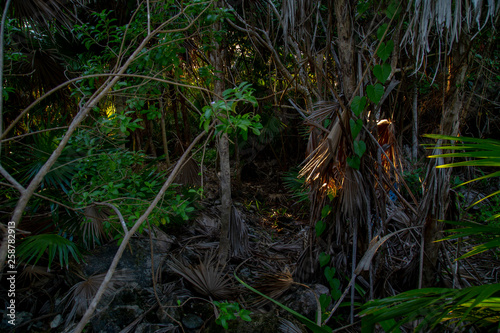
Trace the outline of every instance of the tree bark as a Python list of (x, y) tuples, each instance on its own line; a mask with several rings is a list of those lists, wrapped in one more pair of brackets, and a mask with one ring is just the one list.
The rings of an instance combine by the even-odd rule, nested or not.
[(342, 82), (342, 86), (345, 98), (348, 102), (351, 98), (356, 87), (356, 73), (354, 59), (354, 46), (352, 21), (354, 17), (354, 11), (356, 7), (356, 1), (350, 0), (335, 0), (334, 7), (336, 18), (336, 23), (338, 35), (337, 42), (339, 59), (340, 63), (338, 64)]
[[(436, 165), (444, 164), (451, 162), (442, 158), (438, 158), (430, 161), (426, 183), (427, 190), (425, 195), (423, 204), (424, 214), (419, 214), (425, 218), (423, 234), (423, 247), (424, 253), (421, 264), (420, 271), (419, 287), (434, 286), (436, 281), (436, 270), (440, 246), (440, 242), (434, 242), (441, 237), (442, 224), (438, 221), (446, 219), (446, 212), (448, 208), (450, 198), (449, 197), (451, 169), (435, 169)], [(463, 109), (463, 88), (468, 67), (466, 58), (469, 50), (463, 36), (458, 43), (454, 44), (450, 61), (447, 85), (443, 102), (443, 111), (440, 124), (440, 133), (444, 135), (457, 136), (459, 131), (460, 119), (460, 115)], [(435, 150), (432, 154), (436, 155), (446, 153), (446, 151)]]
[[(227, 133), (221, 132), (218, 137), (218, 147), (220, 162), (220, 173), (219, 178), (220, 182), (221, 202), (221, 206), (220, 210), (221, 216), (221, 225), (219, 249), (219, 263), (224, 264), (228, 261), (230, 253), (229, 228), (231, 214), (231, 207), (232, 203), (231, 194), (230, 153), (229, 155), (229, 141)], [(221, 97), (224, 90), (224, 67), (225, 51), (221, 43), (214, 39), (215, 49), (213, 56), (214, 67), (217, 78), (214, 85), (214, 91), (217, 99)], [(214, 25), (214, 31), (221, 31), (221, 23), (217, 21)], [(217, 5), (221, 8), (225, 5), (220, 0)]]

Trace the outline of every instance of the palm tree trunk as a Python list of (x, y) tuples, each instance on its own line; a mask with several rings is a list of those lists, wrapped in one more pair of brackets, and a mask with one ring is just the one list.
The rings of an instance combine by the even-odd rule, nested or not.
[[(451, 169), (436, 169), (435, 166), (441, 164), (449, 163), (450, 162), (440, 158), (429, 162), (428, 173), (426, 180), (426, 184), (427, 190), (425, 194), (422, 209), (424, 213), (419, 215), (424, 218), (423, 241), (423, 255), (420, 270), (419, 287), (434, 286), (436, 281), (436, 270), (438, 259), (440, 243), (434, 242), (441, 237), (442, 224), (438, 221), (446, 219), (446, 214), (449, 203), (449, 189)], [(468, 50), (468, 44), (462, 37), (459, 42), (454, 44), (450, 61), (447, 85), (445, 92), (444, 90), (443, 111), (440, 126), (440, 132), (444, 135), (455, 136), (458, 134), (460, 122), (460, 115), (463, 109), (463, 92), (461, 88), (465, 82), (465, 75), (468, 68), (467, 60)], [(446, 152), (435, 150), (433, 154), (441, 154)]]

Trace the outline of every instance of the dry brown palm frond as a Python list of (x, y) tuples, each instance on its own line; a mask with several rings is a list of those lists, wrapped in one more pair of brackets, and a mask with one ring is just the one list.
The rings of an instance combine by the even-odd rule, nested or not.
[[(395, 131), (393, 123), (389, 119), (384, 119), (377, 122), (378, 140), (380, 145), (384, 150), (386, 154), (381, 156), (381, 161), (384, 168), (387, 171), (391, 170), (390, 165), (388, 164), (395, 163), (397, 156), (398, 156), (396, 148), (397, 147), (397, 143), (395, 135)], [(388, 161), (385, 155), (390, 159)]]
[(306, 159), (306, 163), (298, 175), (305, 178), (306, 182), (310, 184), (320, 181), (321, 185), (325, 184), (325, 176), (342, 170), (345, 165), (345, 155), (347, 150), (344, 146), (346, 141), (342, 139), (345, 137), (342, 127), (346, 128), (345, 124), (348, 124), (347, 113), (341, 113), (341, 118), (335, 117), (338, 111), (340, 112), (338, 103), (334, 102), (318, 102), (315, 107), (310, 120), (314, 119), (314, 122), (322, 121), (330, 117), (333, 121), (329, 128), (329, 132), (325, 139), (323, 132), (319, 134), (312, 131), (308, 145), (308, 151), (309, 155)]
[(308, 34), (306, 22), (311, 19), (313, 9), (315, 9), (314, 2), (310, 0), (284, 0), (282, 3), (281, 23), (283, 28), (283, 32), (286, 48), (289, 37), (295, 38), (297, 40), (303, 40), (304, 35)]
[(34, 265), (28, 265), (30, 266), (25, 266), (23, 270), (19, 275), (19, 279), (27, 281), (31, 284), (36, 281), (39, 281), (43, 279), (47, 279), (52, 277), (54, 276), (53, 274), (49, 272), (47, 267), (38, 266)]
[(346, 166), (346, 170), (341, 195), (341, 200), (342, 212), (351, 219), (361, 220), (366, 211), (366, 206), (368, 201), (366, 188), (364, 186), (366, 182), (364, 181), (363, 176), (359, 170), (356, 170)]
[[(71, 305), (71, 309), (66, 319), (66, 327), (77, 315), (79, 316), (83, 315), (92, 301), (97, 291), (104, 280), (107, 273), (103, 273), (101, 274), (93, 275), (89, 277), (82, 277), (82, 280), (71, 287), (63, 299), (67, 308)], [(126, 282), (130, 280), (130, 275), (127, 270), (117, 270), (114, 274), (104, 293), (107, 295), (112, 295), (116, 290), (116, 284)]]
[(298, 242), (285, 244), (280, 243), (276, 243), (271, 245), (270, 249), (271, 249), (278, 252), (286, 252), (288, 253), (292, 251), (301, 251), (303, 248), (303, 246), (301, 242), (297, 241)]
[(231, 244), (232, 256), (245, 256), (249, 251), (249, 243), (248, 228), (244, 220), (239, 212), (236, 207), (232, 206), (231, 213), (229, 228), (229, 239)]
[[(293, 285), (294, 281), (292, 275), (288, 269), (283, 272), (264, 273), (258, 278), (256, 280), (254, 287), (262, 293), (274, 299), (278, 298), (282, 295)], [(255, 303), (256, 306), (264, 304), (268, 302), (264, 297), (259, 297)]]
[(29, 23), (25, 26), (31, 29), (40, 29), (40, 27), (47, 28), (54, 26), (53, 22), (57, 22), (68, 28), (72, 31), (72, 25), (75, 20), (74, 16), (69, 9), (68, 5), (73, 9), (74, 3), (66, 0), (16, 0), (12, 2), (12, 11), (15, 17), (24, 23)]
[(279, 331), (282, 333), (302, 333), (307, 331), (302, 327), (303, 328), (300, 327), (296, 324), (286, 319), (282, 318), (279, 319), (280, 324), (279, 327)]
[(198, 164), (194, 159), (190, 158), (186, 162), (182, 167), (177, 176), (175, 182), (183, 185), (199, 187), (201, 183), (201, 179), (199, 174), (200, 172), (200, 168)]
[[(448, 44), (449, 51), (453, 43), (458, 41), (462, 33), (462, 29), (470, 33), (475, 26), (479, 32), (491, 18), (492, 22), (498, 13), (500, 6), (499, 1), (489, 0), (487, 2), (479, 1), (456, 0), (453, 7), (450, 0), (423, 0), (408, 3), (407, 11), (410, 16), (408, 27), (402, 40), (402, 44), (411, 45), (413, 54), (416, 56), (417, 64), (416, 71), (422, 64), (427, 54), (430, 50), (430, 37), (437, 32), (439, 44), (445, 39)], [(444, 50), (446, 47), (439, 47)]]
[(318, 101), (314, 106), (312, 111), (305, 120), (305, 123), (308, 125), (314, 126), (318, 124), (323, 126), (323, 122), (327, 119), (333, 119), (340, 107), (337, 102), (329, 101)]
[(170, 268), (176, 273), (180, 275), (193, 285), (194, 289), (198, 292), (206, 296), (212, 297), (216, 299), (227, 299), (231, 296), (232, 292), (230, 284), (230, 280), (223, 271), (215, 257), (215, 251), (207, 254), (202, 261), (200, 257), (200, 263), (194, 267), (185, 263), (183, 260), (179, 260), (172, 257), (171, 259)]
[(94, 248), (98, 244), (102, 244), (102, 242), (107, 240), (111, 237), (109, 233), (104, 230), (104, 222), (109, 219), (110, 214), (109, 209), (100, 207), (93, 206), (85, 207), (84, 215), (87, 219), (80, 224), (80, 231), (83, 236), (83, 242), (87, 248)]
[(397, 206), (391, 201), (389, 201), (389, 203), (386, 208), (387, 212), (387, 219), (385, 222), (385, 224), (392, 220), (402, 224), (405, 226), (409, 227), (411, 223), (412, 220), (401, 206)]
[(196, 221), (198, 226), (196, 230), (203, 234), (212, 238), (218, 237), (219, 233), (220, 223), (220, 218), (203, 213), (196, 219)]

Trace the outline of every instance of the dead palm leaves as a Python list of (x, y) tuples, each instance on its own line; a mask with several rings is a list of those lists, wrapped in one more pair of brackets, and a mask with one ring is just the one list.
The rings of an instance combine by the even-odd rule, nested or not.
[(223, 273), (223, 267), (220, 267), (218, 260), (215, 257), (215, 252), (210, 253), (205, 255), (204, 259), (200, 261), (198, 265), (194, 266), (186, 264), (182, 259), (180, 260), (173, 258), (171, 259), (170, 268), (177, 274), (181, 276), (189, 282), (196, 291), (206, 296), (221, 300), (222, 299), (227, 299), (231, 296), (232, 292), (230, 284), (230, 279), (226, 277), (227, 275)]
[(249, 249), (249, 244), (248, 229), (246, 224), (242, 217), (240, 212), (233, 206), (231, 210), (231, 215), (229, 227), (229, 239), (231, 244), (232, 254), (234, 256), (244, 256), (248, 253)]
[[(89, 277), (81, 277), (82, 281), (78, 282), (70, 288), (63, 300), (67, 307), (71, 306), (71, 309), (66, 320), (66, 326), (78, 315), (79, 316), (83, 315), (89, 306), (98, 290), (105, 278), (106, 273), (101, 274), (93, 275)], [(111, 281), (105, 291), (105, 295), (111, 295), (116, 292), (116, 285), (117, 283), (129, 281), (129, 275), (126, 271), (122, 270), (120, 271), (116, 271)]]

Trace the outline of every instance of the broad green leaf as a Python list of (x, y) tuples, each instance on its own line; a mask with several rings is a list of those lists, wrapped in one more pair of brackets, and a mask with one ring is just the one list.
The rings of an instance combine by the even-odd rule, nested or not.
[(370, 8), (371, 4), (370, 2), (363, 2), (359, 1), (357, 5), (357, 15), (362, 15)]
[(324, 221), (320, 220), (316, 223), (315, 227), (316, 235), (317, 237), (321, 236), (324, 231), (326, 228), (326, 223)]
[(325, 278), (329, 281), (333, 280), (336, 272), (336, 269), (331, 267), (326, 267), (324, 273)]
[(354, 139), (357, 137), (361, 130), (363, 125), (363, 123), (362, 119), (355, 120), (351, 118), (349, 122), (350, 122), (350, 127), (353, 140)]
[(325, 205), (322, 209), (321, 214), (322, 218), (324, 218), (328, 215), (329, 215), (332, 209), (330, 205)]
[(370, 100), (375, 104), (379, 103), (384, 93), (384, 87), (379, 83), (378, 83), (374, 86), (369, 84), (366, 88), (367, 95)]
[(319, 256), (320, 267), (323, 267), (327, 265), (330, 261), (331, 257), (330, 255), (325, 253), (326, 252), (321, 252)]
[(391, 65), (386, 63), (385, 63), (381, 65), (375, 65), (373, 69), (373, 73), (378, 80), (383, 84), (386, 82), (389, 77), (391, 73)]
[(382, 38), (384, 34), (388, 27), (388, 24), (386, 23), (382, 24), (377, 30), (377, 38), (378, 40), (382, 40)]
[(394, 42), (393, 40), (389, 40), (387, 43), (381, 42), (379, 49), (377, 50), (377, 54), (382, 61), (384, 61), (388, 59), (392, 52), (394, 48)]
[(319, 299), (322, 310), (325, 311), (331, 303), (332, 299), (333, 298), (329, 295), (327, 294), (324, 294), (320, 295)]
[(354, 156), (348, 157), (347, 160), (348, 165), (352, 168), (356, 170), (359, 170), (361, 162), (359, 157), (355, 155)]
[(355, 96), (351, 104), (351, 108), (355, 115), (359, 117), (360, 115), (363, 111), (366, 105), (367, 101), (366, 97)]
[(354, 140), (353, 147), (354, 151), (357, 156), (362, 157), (366, 150), (366, 145), (364, 141), (360, 140), (356, 140), (355, 142)]
[(390, 19), (392, 19), (395, 15), (399, 15), (400, 9), (400, 2), (398, 1), (392, 1), (387, 8), (385, 12), (386, 16)]

